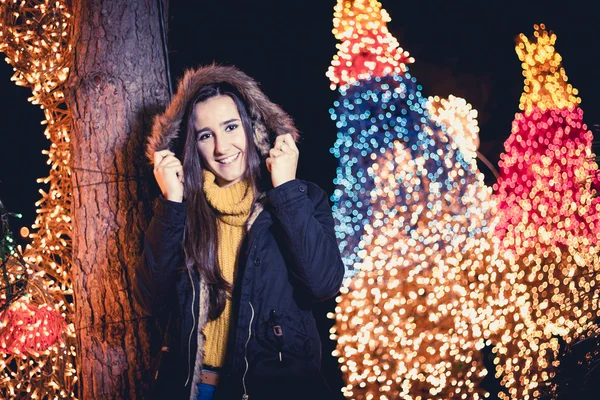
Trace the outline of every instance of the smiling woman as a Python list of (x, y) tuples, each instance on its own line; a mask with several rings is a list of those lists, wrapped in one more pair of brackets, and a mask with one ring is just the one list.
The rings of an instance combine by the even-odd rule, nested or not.
[[(154, 173), (163, 195), (158, 199), (154, 216), (146, 233), (143, 261), (138, 267), (137, 300), (161, 321), (170, 321), (169, 353), (157, 372), (159, 377), (153, 396), (195, 400), (218, 399), (331, 399), (332, 395), (320, 372), (321, 344), (312, 311), (313, 303), (336, 296), (340, 287), (344, 271), (333, 230), (333, 220), (326, 194), (316, 184), (295, 179), (299, 153), (295, 143), (298, 134), (289, 116), (267, 98), (250, 77), (232, 67), (210, 66), (186, 73), (169, 107), (155, 121), (147, 152), (154, 162)], [(169, 150), (181, 130), (184, 126), (182, 155)]]
[(196, 104), (194, 110), (192, 121), (196, 132), (197, 147), (203, 162), (214, 175), (219, 186), (225, 187), (238, 182), (242, 179), (246, 170), (246, 157), (247, 137), (236, 105), (231, 96), (221, 95)]

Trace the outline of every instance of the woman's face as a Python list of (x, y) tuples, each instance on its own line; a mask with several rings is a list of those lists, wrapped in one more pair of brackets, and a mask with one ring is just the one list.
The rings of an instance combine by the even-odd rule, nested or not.
[(224, 187), (234, 184), (243, 178), (246, 168), (246, 155), (247, 143), (246, 136), (237, 107), (230, 96), (221, 95), (209, 99), (195, 105), (193, 115), (193, 122), (197, 143), (197, 148), (204, 164), (216, 177), (216, 182), (219, 186)]

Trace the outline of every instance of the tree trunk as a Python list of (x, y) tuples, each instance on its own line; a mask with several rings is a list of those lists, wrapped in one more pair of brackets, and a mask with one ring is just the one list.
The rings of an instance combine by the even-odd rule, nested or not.
[(73, 272), (78, 340), (77, 368), (80, 381), (79, 399), (140, 399), (149, 381), (149, 345), (148, 322), (134, 302), (131, 292), (135, 265), (141, 253), (141, 239), (150, 211), (147, 193), (143, 178), (145, 138), (150, 131), (150, 117), (168, 101), (168, 88), (162, 43), (158, 2), (153, 0), (79, 0), (73, 2), (75, 57), (70, 78), (70, 92), (67, 101), (73, 116), (72, 150), (73, 214)]

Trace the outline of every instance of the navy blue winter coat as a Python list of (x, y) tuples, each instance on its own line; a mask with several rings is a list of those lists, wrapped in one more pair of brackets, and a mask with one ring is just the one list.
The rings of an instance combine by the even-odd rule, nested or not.
[[(226, 358), (217, 392), (217, 399), (330, 399), (331, 393), (320, 373), (321, 345), (314, 318), (311, 311), (313, 303), (336, 296), (340, 288), (344, 271), (334, 233), (334, 223), (326, 194), (315, 184), (299, 180), (293, 180), (269, 191), (263, 210), (255, 220), (245, 238), (240, 251), (232, 298), (233, 314)], [(171, 202), (161, 198), (156, 203), (154, 216), (145, 234), (143, 259), (139, 266), (137, 277), (138, 295), (149, 304), (154, 315), (163, 322), (169, 320), (169, 351), (164, 354), (154, 391), (157, 398), (188, 399), (196, 365), (199, 306), (202, 301), (197, 296), (203, 290), (197, 272), (184, 267), (182, 244), (187, 204)]]

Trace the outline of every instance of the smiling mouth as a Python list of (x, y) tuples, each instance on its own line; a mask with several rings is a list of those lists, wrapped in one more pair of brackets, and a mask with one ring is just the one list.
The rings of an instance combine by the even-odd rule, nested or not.
[(222, 159), (218, 160), (214, 160), (221, 164), (226, 165), (230, 164), (237, 160), (237, 159), (241, 153), (242, 152), (238, 152), (238, 153), (229, 157)]

